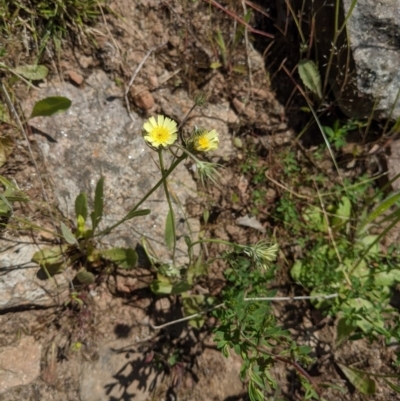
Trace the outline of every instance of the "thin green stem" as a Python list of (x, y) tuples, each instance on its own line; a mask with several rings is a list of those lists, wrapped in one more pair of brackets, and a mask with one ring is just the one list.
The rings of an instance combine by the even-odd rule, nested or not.
[(92, 237), (97, 237), (102, 235), (107, 234), (117, 227), (122, 224), (130, 218), (131, 214), (138, 210), (139, 207), (159, 188), (167, 178), (175, 169), (181, 162), (187, 158), (187, 154), (183, 154), (173, 162), (168, 170), (164, 173), (162, 177), (148, 193), (128, 212), (125, 217), (113, 225), (104, 229)]
[[(173, 239), (172, 258), (173, 264), (175, 260), (176, 242), (176, 236), (175, 217), (170, 195), (168, 188), (167, 180), (166, 177), (163, 181), (163, 185), (165, 194), (168, 204), (169, 209), (169, 213), (171, 217), (171, 223), (172, 221), (171, 227)], [(162, 175), (164, 177), (165, 172), (163, 156), (162, 153), (163, 149), (161, 147), (158, 152), (159, 157), (159, 161)], [(169, 224), (168, 217), (167, 218), (167, 225)], [(168, 226), (167, 229), (168, 231)]]

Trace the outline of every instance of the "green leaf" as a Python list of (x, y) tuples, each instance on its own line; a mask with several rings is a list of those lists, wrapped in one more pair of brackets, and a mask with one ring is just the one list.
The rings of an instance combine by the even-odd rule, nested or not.
[(317, 95), (319, 99), (322, 99), (321, 78), (317, 67), (313, 61), (309, 60), (303, 60), (299, 62), (298, 70), (299, 74), (302, 81), (305, 87), (312, 91), (316, 95)]
[(382, 271), (375, 274), (374, 275), (374, 284), (377, 286), (384, 286), (391, 287), (395, 285), (400, 282), (400, 270), (398, 269), (394, 269), (392, 270), (386, 271)]
[(14, 148), (14, 142), (10, 136), (0, 136), (0, 167), (2, 167), (6, 162), (8, 158), (12, 152)]
[(131, 248), (112, 248), (112, 249), (101, 251), (101, 256), (106, 259), (118, 265), (120, 268), (129, 270), (134, 268), (137, 264), (138, 256), (135, 250)]
[(250, 380), (254, 381), (260, 388), (264, 388), (265, 385), (264, 382), (258, 372), (255, 372), (253, 369), (250, 375)]
[(217, 69), (223, 66), (222, 65), (220, 62), (214, 62), (210, 64), (210, 68), (213, 69)]
[(4, 104), (0, 103), (0, 122), (10, 123), (10, 118), (8, 110), (5, 106)]
[(343, 317), (338, 320), (336, 331), (336, 344), (337, 346), (341, 344), (356, 328), (357, 327), (348, 322), (346, 318)]
[(197, 277), (208, 274), (207, 273), (207, 265), (203, 260), (202, 256), (200, 255), (199, 255), (194, 263), (193, 263), (188, 267), (187, 272), (187, 279), (188, 283), (192, 285), (194, 283), (194, 279)]
[(385, 378), (383, 378), (383, 379), (388, 386), (394, 391), (398, 393), (400, 393), (400, 387), (397, 385), (396, 385), (389, 381)]
[(392, 127), (390, 132), (393, 134), (398, 133), (400, 132), (400, 117), (398, 118), (397, 119)]
[(58, 273), (63, 269), (64, 265), (64, 260), (63, 256), (64, 252), (68, 249), (69, 245), (63, 245), (55, 247), (42, 249), (36, 252), (32, 257), (32, 261), (38, 264), (47, 275), (52, 276)]
[(47, 67), (43, 65), (23, 65), (25, 66), (20, 66), (14, 69), (13, 71), (18, 74), (29, 80), (35, 81), (36, 80), (42, 80), (46, 78), (48, 74), (48, 70), (49, 71)]
[(76, 279), (82, 284), (89, 285), (94, 283), (95, 281), (95, 277), (93, 273), (89, 272), (85, 269), (81, 269), (76, 275)]
[(39, 101), (35, 104), (29, 119), (39, 116), (50, 116), (58, 112), (62, 112), (68, 109), (71, 105), (71, 101), (64, 97), (57, 96), (53, 97), (48, 97), (44, 99)]
[(353, 386), (361, 393), (365, 395), (374, 395), (376, 391), (376, 385), (374, 380), (370, 378), (367, 374), (361, 371), (350, 368), (342, 364), (338, 363), (338, 365), (344, 374)]
[(177, 295), (187, 291), (191, 289), (192, 287), (191, 285), (186, 282), (182, 281), (181, 282), (175, 283), (173, 285), (171, 293), (173, 295)]
[(261, 390), (257, 388), (254, 382), (254, 381), (251, 380), (249, 383), (248, 391), (249, 397), (251, 401), (264, 401), (264, 396)]
[(87, 196), (85, 193), (81, 193), (76, 197), (75, 204), (75, 212), (77, 220), (79, 216), (82, 216), (85, 222), (86, 222), (87, 217), (88, 215)]
[(151, 290), (156, 294), (168, 294), (177, 295), (187, 291), (193, 287), (186, 282), (182, 281), (174, 284), (171, 280), (164, 276), (158, 274), (157, 279), (153, 281), (150, 285)]
[(310, 206), (305, 209), (303, 213), (303, 217), (306, 222), (310, 223), (310, 228), (316, 230), (323, 232), (327, 232), (328, 228), (326, 220), (323, 214), (319, 208), (315, 206)]
[(0, 194), (0, 217), (5, 217), (9, 216), (13, 209), (12, 206), (5, 196), (2, 194)]
[(351, 214), (351, 203), (348, 197), (343, 196), (341, 199), (335, 212), (335, 216), (332, 219), (332, 227), (337, 228), (348, 222), (350, 218)]
[(170, 280), (165, 280), (155, 279), (157, 280), (153, 280), (150, 286), (151, 291), (156, 294), (170, 294), (172, 291), (172, 284), (168, 281)]
[(291, 276), (296, 283), (301, 283), (302, 278), (302, 274), (303, 264), (301, 260), (297, 260), (293, 265), (290, 271)]
[(165, 237), (165, 241), (167, 246), (169, 250), (172, 250), (174, 246), (175, 240), (175, 224), (173, 214), (171, 210), (169, 210), (166, 221), (164, 237)]
[(400, 192), (394, 192), (396, 193), (389, 194), (374, 210), (374, 211), (369, 214), (366, 219), (362, 222), (358, 228), (358, 232), (362, 232), (365, 227), (369, 224), (371, 223), (384, 213), (392, 206), (397, 203), (400, 199)]
[(96, 186), (94, 204), (94, 210), (91, 214), (92, 225), (92, 229), (93, 233), (94, 233), (100, 222), (102, 218), (103, 208), (103, 195), (104, 177), (101, 177), (98, 182)]
[[(198, 313), (202, 312), (205, 306), (205, 296), (197, 294), (195, 295), (184, 293), (182, 295), (182, 301), (184, 313), (185, 316), (189, 316)], [(189, 321), (189, 325), (195, 328), (200, 329), (204, 324), (204, 315), (199, 315)]]
[(67, 250), (68, 246), (64, 245), (58, 246), (60, 245), (58, 245), (53, 247), (49, 248), (42, 249), (36, 252), (35, 253), (32, 257), (32, 261), (40, 265), (46, 264), (50, 264), (58, 262), (61, 260), (62, 262), (62, 257), (63, 253)]
[(74, 235), (66, 225), (62, 222), (61, 223), (61, 231), (66, 242), (72, 245), (78, 244), (78, 242)]
[(150, 215), (151, 211), (150, 209), (142, 209), (144, 210), (139, 210), (133, 211), (135, 210), (130, 211), (125, 217), (124, 220), (126, 221), (131, 219), (135, 217), (148, 215), (149, 213)]

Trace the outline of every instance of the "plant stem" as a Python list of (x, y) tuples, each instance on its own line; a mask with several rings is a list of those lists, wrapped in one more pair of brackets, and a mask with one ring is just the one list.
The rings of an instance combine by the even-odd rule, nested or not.
[[(169, 191), (166, 176), (163, 181), (163, 185), (165, 194), (168, 204), (170, 217), (172, 235), (173, 236), (172, 259), (173, 264), (175, 260), (176, 242), (176, 234), (175, 219), (174, 212)], [(163, 178), (165, 173), (163, 157), (162, 153), (163, 149), (161, 147), (158, 152), (161, 171)], [(169, 229), (168, 226), (169, 222), (168, 216), (167, 218), (166, 233)], [(169, 245), (167, 242), (167, 246)], [(166, 238), (167, 240), (167, 235)]]
[(138, 210), (138, 209), (163, 183), (167, 178), (175, 169), (181, 162), (187, 158), (187, 154), (183, 154), (174, 161), (168, 170), (164, 173), (162, 177), (148, 193), (128, 212), (125, 217), (113, 225), (104, 229), (92, 237), (98, 237), (98, 236), (110, 233), (111, 231), (129, 219), (129, 216), (133, 213)]

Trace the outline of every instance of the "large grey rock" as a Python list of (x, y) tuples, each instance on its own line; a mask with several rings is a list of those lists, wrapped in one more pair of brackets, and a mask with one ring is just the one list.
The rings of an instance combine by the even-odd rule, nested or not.
[[(27, 114), (35, 101), (50, 96), (64, 96), (72, 100), (72, 106), (68, 111), (49, 118), (35, 118), (30, 122), (39, 132), (36, 137), (48, 168), (48, 173), (54, 185), (54, 192), (62, 210), (66, 216), (74, 220), (74, 202), (77, 195), (82, 191), (87, 193), (92, 200), (97, 181), (101, 176), (105, 176), (105, 187), (103, 227), (110, 226), (123, 217), (153, 186), (161, 177), (157, 164), (159, 155), (148, 147), (140, 134), (144, 120), (133, 112), (134, 122), (130, 119), (121, 99), (122, 93), (103, 71), (93, 73), (86, 81), (86, 85), (82, 90), (70, 84), (59, 82), (49, 84), (36, 93), (25, 106)], [(110, 234), (100, 239), (103, 247), (135, 247), (142, 237), (149, 240), (154, 251), (164, 262), (168, 262), (170, 257), (164, 243), (164, 230), (168, 209), (162, 186), (140, 207), (151, 209), (151, 215), (139, 217), (117, 228)], [(189, 192), (197, 190), (195, 183), (185, 166), (181, 165), (170, 177), (169, 186), (174, 198), (176, 220), (182, 223), (177, 225), (179, 235), (199, 232), (199, 221), (185, 218), (183, 207)], [(184, 263), (186, 247), (182, 238), (178, 246), (177, 263)]]
[[(400, 115), (399, 91), (400, 87), (400, 0), (358, 0), (347, 24), (350, 45), (355, 63), (356, 73), (356, 83), (359, 93), (377, 102), (376, 108), (381, 117), (392, 117), (397, 119)], [(349, 13), (351, 5), (355, 1), (349, 0), (343, 0), (345, 14)], [(391, 114), (392, 107), (394, 112)]]
[[(336, 102), (344, 113), (353, 118), (369, 118), (373, 112), (375, 118), (400, 117), (400, 105), (397, 99), (400, 83), (400, 0), (357, 0), (355, 7), (351, 10), (353, 0), (343, 0), (339, 2), (338, 23), (339, 30), (347, 20), (347, 27), (340, 32), (335, 39), (335, 13), (337, 0), (292, 0), (296, 13), (303, 11), (303, 19), (302, 30), (306, 38), (313, 35), (315, 42), (315, 56), (323, 82), (328, 84), (324, 89), (326, 94), (329, 89), (333, 91)], [(306, 24), (312, 14), (315, 24)], [(286, 11), (286, 3), (282, 0), (278, 2)], [(293, 30), (297, 30), (293, 22)]]

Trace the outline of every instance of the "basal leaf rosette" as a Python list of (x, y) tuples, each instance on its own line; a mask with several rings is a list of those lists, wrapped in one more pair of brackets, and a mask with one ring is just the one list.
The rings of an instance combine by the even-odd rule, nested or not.
[(169, 118), (162, 115), (158, 115), (156, 120), (156, 117), (151, 117), (145, 122), (143, 126), (144, 134), (143, 136), (146, 141), (152, 148), (158, 149), (159, 147), (166, 148), (173, 144), (177, 139), (177, 126), (176, 122)]

